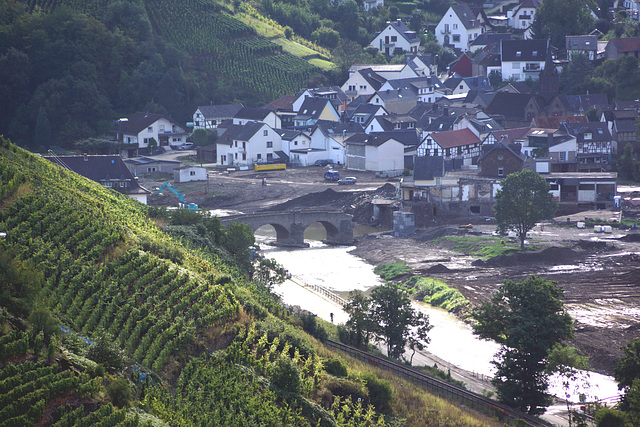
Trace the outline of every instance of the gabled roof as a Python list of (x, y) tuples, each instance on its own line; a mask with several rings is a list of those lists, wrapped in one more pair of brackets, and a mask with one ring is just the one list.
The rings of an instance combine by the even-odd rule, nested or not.
[(266, 106), (269, 110), (276, 111), (280, 110), (283, 111), (291, 111), (293, 107), (293, 104), (298, 97), (295, 95), (285, 95), (272, 101)]
[(443, 148), (450, 148), (468, 145), (476, 143), (481, 143), (480, 139), (469, 129), (464, 129), (447, 131), (443, 132), (436, 132), (429, 135), (437, 144)]
[(196, 107), (203, 115), (205, 119), (210, 118), (230, 118), (235, 116), (244, 106), (240, 102), (235, 104), (201, 106)]
[(255, 121), (263, 121), (272, 111), (266, 108), (252, 107), (242, 107), (236, 114), (233, 118)]
[(515, 117), (519, 118), (524, 117), (525, 108), (532, 99), (534, 95), (528, 94), (513, 93), (503, 92), (497, 92), (485, 109), (486, 113), (493, 116), (497, 115), (501, 115), (507, 118), (511, 117)]
[(279, 134), (283, 140), (292, 140), (301, 135), (309, 139), (308, 135), (300, 131), (291, 129), (279, 129), (275, 131), (279, 133)]
[(371, 68), (367, 68), (358, 71), (359, 73), (375, 91), (379, 90), (382, 85), (388, 80), (375, 72)]
[(566, 35), (565, 38), (565, 48), (568, 50), (573, 50), (588, 51), (590, 50), (597, 51), (598, 47), (598, 39), (596, 35)]
[(139, 112), (137, 112), (123, 120), (119, 120), (116, 125), (116, 129), (119, 133), (131, 135), (136, 135), (150, 126), (154, 123), (161, 119), (168, 119), (164, 116), (159, 114)]
[(481, 33), (469, 46), (483, 46), (487, 45), (491, 43), (498, 43), (502, 40), (512, 40), (512, 33)]
[(347, 122), (347, 123), (331, 121), (323, 120), (318, 120), (313, 128), (319, 128), (327, 135), (341, 135), (350, 135), (363, 132), (363, 128), (360, 124), (352, 122)]
[(479, 23), (477, 19), (477, 15), (474, 14), (469, 6), (465, 3), (461, 3), (450, 6), (458, 17), (466, 29), (470, 29), (479, 27)]
[(601, 110), (609, 106), (608, 98), (606, 94), (589, 94), (585, 95), (566, 95), (568, 101), (574, 113), (577, 113), (590, 110), (591, 109), (599, 109)]
[(323, 112), (327, 105), (332, 105), (330, 100), (325, 98), (306, 97), (299, 110), (296, 118), (301, 118), (318, 119)]
[(395, 21), (389, 22), (387, 23), (396, 30), (406, 41), (410, 43), (414, 43), (419, 41), (419, 37), (417, 36), (416, 32), (408, 28), (400, 18)]
[(640, 51), (640, 37), (632, 37), (628, 38), (623, 38), (613, 39), (609, 41), (612, 45), (616, 47), (618, 53), (633, 52)]
[(114, 181), (125, 181), (129, 183), (127, 187), (114, 186), (113, 190), (121, 190), (126, 194), (150, 194), (149, 191), (140, 186), (119, 155), (82, 155), (80, 156), (45, 156), (46, 159), (87, 178), (99, 183)]
[(171, 164), (178, 165), (182, 162), (175, 160), (162, 159), (156, 158), (143, 157), (139, 157), (135, 158), (124, 159), (124, 162), (128, 164), (141, 165), (154, 164), (152, 163), (158, 164), (162, 163), (167, 164)]
[(505, 138), (500, 138), (496, 143), (492, 144), (484, 144), (482, 147), (482, 152), (478, 159), (478, 163), (481, 163), (484, 158), (489, 154), (495, 150), (501, 150), (511, 154), (523, 163), (526, 159), (526, 157), (521, 151), (521, 145), (507, 142)]
[(226, 143), (231, 144), (235, 140), (243, 141), (247, 141), (251, 139), (263, 126), (268, 126), (263, 123), (252, 121), (242, 125), (233, 124), (228, 127), (226, 131), (217, 141), (217, 143)]
[(455, 123), (458, 117), (454, 115), (442, 115), (442, 116), (435, 118), (431, 123), (426, 126), (424, 130), (430, 132), (437, 132), (448, 131), (452, 130)]
[(536, 9), (542, 4), (542, 0), (522, 0), (522, 2), (513, 9), (514, 13), (519, 10), (525, 8), (532, 8)]
[(607, 124), (604, 122), (589, 122), (585, 123), (563, 123), (562, 129), (569, 135), (577, 137), (581, 136), (583, 137), (585, 133), (591, 133), (591, 141), (598, 142), (606, 142), (611, 141), (611, 136), (609, 132)]
[(501, 40), (501, 58), (503, 62), (508, 61), (532, 61), (541, 62), (546, 60), (548, 40)]
[(359, 104), (356, 108), (346, 111), (345, 116), (348, 120), (352, 120), (354, 116), (359, 115), (371, 116), (378, 112), (380, 109), (384, 110), (384, 107), (378, 105), (366, 103), (367, 104)]
[(490, 133), (499, 141), (503, 140), (503, 136), (506, 137), (506, 143), (513, 143), (519, 140), (527, 139), (527, 134), (531, 131), (531, 127), (521, 127), (523, 128), (518, 128), (495, 130)]
[(419, 142), (415, 131), (393, 131), (389, 132), (375, 132), (368, 134), (361, 133), (356, 134), (347, 139), (347, 144), (364, 145), (375, 146), (377, 147), (392, 139), (401, 143), (405, 146), (417, 146)]

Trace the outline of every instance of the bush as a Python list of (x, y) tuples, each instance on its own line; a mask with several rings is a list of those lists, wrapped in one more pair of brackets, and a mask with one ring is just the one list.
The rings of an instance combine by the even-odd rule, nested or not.
[(345, 364), (340, 359), (336, 358), (331, 358), (324, 361), (324, 366), (325, 370), (328, 374), (333, 375), (337, 377), (347, 377), (348, 373), (348, 370)]
[(289, 358), (285, 356), (280, 356), (271, 368), (271, 380), (273, 385), (283, 390), (294, 393), (298, 393), (301, 388), (300, 368)]
[(95, 362), (103, 365), (108, 372), (113, 373), (121, 370), (124, 366), (124, 357), (123, 352), (114, 345), (111, 338), (108, 334), (103, 334), (98, 337), (89, 348), (87, 352), (87, 357)]
[(378, 378), (373, 374), (366, 374), (361, 377), (365, 381), (365, 385), (368, 391), (370, 402), (378, 411), (385, 412), (391, 411), (392, 390), (389, 382)]
[(113, 404), (118, 407), (121, 408), (128, 406), (132, 396), (131, 389), (129, 383), (126, 379), (116, 379), (110, 383), (107, 389), (107, 392)]
[(362, 382), (343, 378), (331, 377), (327, 377), (324, 383), (324, 387), (330, 391), (332, 396), (339, 396), (345, 398), (351, 398), (351, 400), (355, 402), (359, 399), (367, 402), (369, 398), (367, 389)]
[(316, 316), (315, 314), (304, 312), (300, 316), (302, 323), (303, 330), (316, 338), (321, 341), (325, 341), (328, 337), (328, 333), (322, 326), (317, 323)]

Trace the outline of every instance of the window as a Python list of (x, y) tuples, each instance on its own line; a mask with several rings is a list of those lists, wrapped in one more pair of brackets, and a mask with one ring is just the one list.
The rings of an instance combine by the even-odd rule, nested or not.
[(367, 86), (365, 85), (360, 85), (360, 90), (367, 90)]
[(590, 132), (586, 132), (584, 135), (584, 140), (591, 140), (592, 138), (592, 133)]
[(456, 23), (452, 24), (452, 28), (455, 30), (456, 29), (458, 29), (458, 24), (454, 24)]
[(234, 157), (237, 161), (238, 157), (238, 153), (235, 153), (234, 156)]
[(298, 145), (298, 141), (294, 141), (294, 146), (297, 146)]
[(469, 41), (473, 40), (473, 34), (469, 34), (468, 37)]
[(257, 159), (262, 159), (262, 155), (260, 153), (258, 154), (257, 155)]
[(512, 62), (512, 69), (519, 69), (520, 67), (520, 63), (518, 62)]
[(156, 172), (156, 167), (148, 167), (147, 170), (147, 172)]
[(350, 91), (355, 92), (356, 90), (356, 85), (349, 85), (348, 87), (348, 91)]
[(453, 35), (452, 36), (452, 40), (455, 44), (456, 42), (459, 43), (460, 41), (460, 36), (459, 34), (455, 34)]
[(271, 141), (267, 141), (266, 143), (266, 147), (269, 148), (273, 148), (273, 142)]
[(118, 183), (120, 188), (124, 188), (126, 183), (121, 181), (121, 182)]
[(391, 42), (395, 42), (393, 43), (397, 42), (397, 36), (391, 36)]
[(234, 141), (235, 147), (236, 149), (238, 146), (238, 141)]
[(246, 153), (242, 153), (242, 160), (246, 160)]
[(516, 51), (516, 57), (521, 57), (522, 53), (521, 51)]
[(196, 174), (196, 172), (194, 171), (190, 171), (190, 176), (195, 176)]
[(273, 154), (271, 153), (267, 153), (267, 161), (269, 162), (273, 161)]
[(535, 56), (533, 57), (537, 56), (538, 52), (534, 50), (532, 53), (532, 56)]
[(152, 133), (153, 131), (153, 127), (151, 126), (149, 127), (148, 128), (148, 133)]
[(565, 160), (566, 162), (566, 152), (560, 152), (559, 155), (559, 160), (564, 162)]
[(163, 125), (159, 125), (159, 131), (163, 133), (164, 133), (165, 129), (165, 125), (161, 124)]
[(461, 85), (463, 84), (459, 85), (459, 89), (462, 90), (463, 89), (463, 85)]
[(103, 183), (105, 187), (112, 188), (112, 184), (113, 186), (112, 182), (106, 182), (104, 183)]
[(504, 176), (504, 168), (500, 167), (498, 169), (498, 176)]
[(263, 136), (268, 136), (268, 130), (264, 130), (263, 132)]
[(127, 137), (127, 143), (131, 143), (132, 142), (132, 138), (131, 137)]

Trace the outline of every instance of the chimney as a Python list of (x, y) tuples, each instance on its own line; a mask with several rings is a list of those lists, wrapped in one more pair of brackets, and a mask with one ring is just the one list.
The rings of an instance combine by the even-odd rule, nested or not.
[(83, 155), (83, 158), (85, 162), (88, 161), (88, 156), (85, 152)]

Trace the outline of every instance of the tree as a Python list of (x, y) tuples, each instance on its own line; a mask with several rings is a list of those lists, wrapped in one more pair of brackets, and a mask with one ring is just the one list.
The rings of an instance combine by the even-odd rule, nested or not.
[(557, 208), (557, 203), (553, 198), (550, 192), (550, 186), (542, 176), (530, 170), (524, 170), (509, 175), (500, 182), (501, 187), (496, 194), (495, 217), (498, 227), (501, 232), (514, 228), (521, 243), (521, 248), (524, 249), (524, 242), (527, 232), (533, 228), (538, 221), (552, 217)]
[(365, 296), (363, 292), (358, 290), (350, 292), (349, 299), (344, 307), (345, 312), (349, 315), (349, 319), (345, 325), (348, 331), (353, 335), (349, 340), (351, 344), (361, 348), (366, 347), (369, 343), (370, 338), (375, 330), (375, 325), (370, 316), (370, 306), (371, 300)]
[(410, 329), (407, 337), (408, 345), (412, 352), (410, 357), (409, 364), (412, 365), (412, 361), (416, 351), (421, 351), (425, 349), (427, 344), (429, 344), (430, 340), (428, 333), (433, 327), (429, 322), (428, 316), (427, 316), (419, 312), (415, 313), (415, 317), (412, 323), (414, 327)]
[(567, 35), (575, 35), (586, 34), (593, 29), (595, 21), (591, 15), (590, 6), (594, 4), (589, 0), (544, 0), (540, 6), (536, 11), (534, 21), (532, 26), (535, 39), (542, 39), (551, 38), (551, 43), (555, 46), (564, 46), (564, 37)]
[[(630, 408), (628, 396), (630, 391), (634, 385), (634, 380), (640, 380), (640, 338), (634, 338), (635, 339), (622, 347), (623, 355), (617, 362), (614, 369), (614, 377), (618, 384), (618, 388), (624, 391), (625, 395), (624, 395), (622, 408), (626, 410)], [(635, 407), (634, 411), (640, 411), (640, 407)]]
[(548, 386), (548, 374), (545, 370), (549, 351), (555, 344), (573, 336), (572, 320), (564, 308), (561, 300), (563, 292), (556, 282), (548, 281), (538, 276), (533, 275), (521, 282), (505, 281), (489, 301), (480, 306), (473, 314), (478, 323), (473, 326), (474, 333), (483, 338), (492, 339), (503, 345), (492, 363), (498, 368), (492, 382), (496, 387), (498, 396), (502, 402), (533, 415), (543, 413), (545, 408), (552, 402), (546, 391)]
[(371, 304), (370, 311), (373, 319), (378, 326), (376, 333), (386, 343), (388, 357), (400, 359), (404, 353), (408, 340), (409, 331), (414, 327), (425, 329), (424, 336), (429, 329), (428, 318), (415, 313), (411, 305), (411, 301), (406, 291), (400, 289), (395, 285), (388, 283), (374, 289), (371, 293)]

